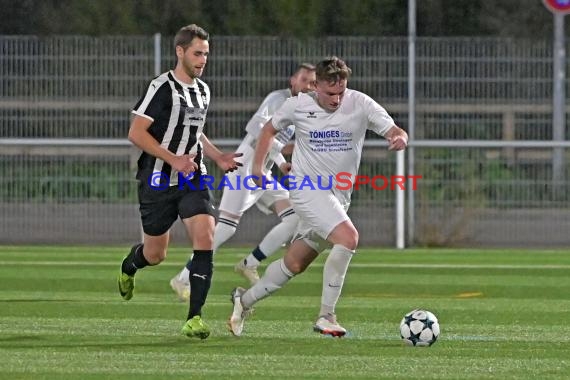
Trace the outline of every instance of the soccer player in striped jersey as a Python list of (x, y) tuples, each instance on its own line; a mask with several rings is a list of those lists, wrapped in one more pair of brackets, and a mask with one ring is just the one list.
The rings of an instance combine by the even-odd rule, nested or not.
[(213, 265), (213, 236), (215, 224), (215, 211), (209, 191), (200, 185), (200, 176), (207, 173), (203, 160), (205, 156), (211, 158), (223, 171), (234, 171), (240, 164), (234, 160), (242, 154), (234, 153), (222, 153), (207, 138), (203, 131), (210, 98), (210, 88), (200, 79), (206, 64), (209, 52), (208, 33), (199, 26), (193, 24), (179, 29), (174, 39), (174, 44), (177, 61), (175, 68), (154, 78), (148, 86), (145, 93), (135, 106), (128, 139), (143, 151), (138, 161), (138, 193), (144, 237), (143, 243), (134, 245), (122, 263), (118, 281), (119, 291), (124, 300), (132, 299), (135, 283), (134, 278), (136, 271), (148, 266), (157, 265), (165, 259), (169, 240), (169, 230), (179, 216), (193, 244), (192, 270), (188, 276), (193, 289), (187, 320), (182, 329), (184, 335), (206, 339), (211, 331), (201, 317), (202, 308), (206, 300), (212, 279)]
[[(260, 188), (253, 190), (237, 185), (240, 180), (251, 174), (254, 149), (261, 130), (266, 122), (270, 120), (275, 111), (289, 98), (314, 90), (315, 74), (315, 68), (313, 64), (301, 63), (289, 79), (289, 88), (274, 91), (268, 94), (246, 126), (246, 136), (237, 151), (243, 154), (242, 160), (243, 166), (236, 171), (229, 174), (228, 178), (232, 186), (224, 189), (219, 208), (220, 216), (214, 232), (214, 253), (224, 243), (234, 235), (243, 213), (255, 204), (265, 214), (275, 213), (282, 221), (268, 232), (256, 248), (245, 258), (240, 260), (235, 267), (235, 271), (245, 277), (252, 285), (259, 280), (257, 268), (262, 261), (276, 252), (285, 243), (290, 242), (299, 220), (289, 202), (289, 192), (278, 182), (274, 182), (266, 189)], [(286, 162), (281, 152), (294, 133), (293, 125), (283, 129), (276, 135), (264, 164), (267, 175), (270, 176), (273, 165), (277, 165), (284, 174), (288, 174), (290, 169), (290, 163)], [(190, 260), (184, 269), (170, 281), (170, 285), (177, 294), (180, 300), (184, 301), (189, 297), (190, 289), (188, 282), (188, 274), (191, 267)]]
[[(276, 134), (291, 124), (295, 125), (295, 145), (293, 153), (291, 175), (295, 178), (308, 178), (315, 184), (324, 178), (332, 180), (340, 172), (350, 173), (353, 179), (358, 171), (366, 131), (370, 130), (382, 136), (389, 141), (389, 150), (403, 150), (407, 145), (407, 133), (396, 125), (385, 109), (364, 93), (346, 88), (351, 69), (338, 57), (331, 57), (316, 64), (316, 88), (314, 92), (288, 99), (263, 128), (256, 148), (252, 172), (256, 176), (264, 176), (263, 161)], [(292, 278), (303, 271), (325, 248), (331, 248), (323, 269), (321, 307), (313, 328), (320, 333), (338, 337), (346, 335), (346, 329), (339, 324), (336, 318), (335, 308), (341, 292), (349, 264), (358, 244), (358, 232), (347, 214), (350, 203), (352, 189), (340, 189), (333, 185), (324, 189), (320, 186), (290, 189), (290, 201), (300, 220), (295, 237), (284, 258), (275, 261), (268, 266), (263, 277), (250, 289), (237, 288), (232, 291), (233, 311), (227, 325), (236, 337), (242, 334), (244, 320), (255, 303), (278, 290)]]

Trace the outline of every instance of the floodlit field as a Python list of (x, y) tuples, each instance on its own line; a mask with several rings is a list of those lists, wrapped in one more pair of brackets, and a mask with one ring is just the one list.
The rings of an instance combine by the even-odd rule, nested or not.
[[(130, 302), (122, 301), (116, 288), (116, 277), (120, 262), (129, 247), (3, 247), (0, 254), (0, 379), (103, 379), (216, 378), (227, 379), (280, 378), (344, 379), (348, 378), (425, 379), (530, 379), (569, 378), (570, 369), (570, 251), (462, 250), (409, 250), (361, 249), (353, 261), (338, 309), (339, 318), (351, 335), (341, 339), (327, 338), (312, 332), (312, 325), (319, 308), (323, 257), (276, 295), (258, 304), (254, 316), (246, 322), (244, 335), (236, 339), (226, 329), (225, 322), (231, 310), (229, 295), (232, 288), (246, 283), (233, 272), (233, 265), (245, 251), (225, 248), (216, 257), (215, 276), (204, 316), (214, 331), (206, 341), (192, 340), (179, 334), (188, 306), (177, 301), (168, 282), (186, 260), (189, 250), (172, 249), (166, 262), (138, 273), (135, 295)], [(436, 313), (443, 333), (431, 348), (404, 347), (399, 338), (398, 327), (402, 315), (415, 308), (424, 308)]]

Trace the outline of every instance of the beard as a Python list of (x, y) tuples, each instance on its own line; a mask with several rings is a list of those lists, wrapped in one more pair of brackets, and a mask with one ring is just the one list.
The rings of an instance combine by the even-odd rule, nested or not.
[(182, 63), (182, 67), (184, 71), (189, 77), (193, 79), (201, 76), (201, 71), (199, 71), (187, 61), (183, 60)]

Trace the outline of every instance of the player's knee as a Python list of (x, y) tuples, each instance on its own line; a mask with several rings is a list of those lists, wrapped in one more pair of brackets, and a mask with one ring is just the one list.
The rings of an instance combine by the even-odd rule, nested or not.
[(345, 233), (340, 243), (348, 249), (351, 250), (356, 250), (359, 240), (359, 234), (357, 230), (353, 228)]
[(287, 267), (292, 274), (296, 275), (302, 273), (307, 267), (307, 265), (302, 265), (304, 264), (297, 262), (293, 262), (295, 263), (289, 263), (289, 265), (287, 265)]
[(296, 275), (301, 273), (304, 272), (310, 263), (311, 262), (306, 262), (302, 260), (287, 260), (287, 257), (285, 257), (284, 263), (286, 267), (291, 273), (291, 274)]

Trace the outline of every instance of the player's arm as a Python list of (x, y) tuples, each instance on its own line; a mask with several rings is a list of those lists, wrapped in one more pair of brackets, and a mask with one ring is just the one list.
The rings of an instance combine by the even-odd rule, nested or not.
[(389, 150), (394, 150), (398, 151), (407, 148), (408, 136), (404, 130), (396, 126), (392, 118), (385, 109), (370, 97), (361, 93), (360, 94), (364, 111), (368, 115), (369, 129), (382, 136), (389, 142)]
[(389, 145), (389, 150), (393, 150), (397, 151), (405, 149), (407, 147), (408, 139), (408, 134), (402, 129), (394, 125), (384, 134), (384, 138), (388, 139)]
[(253, 163), (252, 168), (252, 175), (258, 177), (258, 181), (255, 181), (258, 186), (261, 186), (261, 179), (265, 174), (262, 169), (266, 158), (269, 152), (274, 140), (274, 136), (279, 132), (273, 127), (272, 120), (269, 120), (264, 126), (261, 131), (259, 136), (254, 155)]
[(218, 166), (225, 172), (230, 172), (236, 170), (238, 166), (242, 166), (242, 163), (233, 160), (237, 157), (241, 157), (244, 153), (225, 153), (221, 151), (208, 139), (206, 135), (202, 133), (200, 138), (205, 156), (215, 161)]
[(282, 154), (285, 155), (291, 155), (293, 151), (295, 145), (292, 139), (291, 141), (286, 144), (281, 151)]
[(135, 114), (130, 126), (128, 137), (129, 140), (138, 147), (147, 153), (162, 160), (170, 165), (173, 169), (182, 173), (187, 176), (198, 168), (197, 164), (193, 161), (194, 155), (188, 155), (178, 156), (161, 146), (158, 142), (148, 131), (153, 122), (150, 118), (145, 117)]
[(291, 163), (286, 161), (284, 155), (291, 155), (293, 151), (294, 147), (294, 143), (290, 141), (282, 148), (280, 152), (273, 157), (272, 157), (275, 163), (279, 168), (283, 174), (288, 175), (291, 170)]

